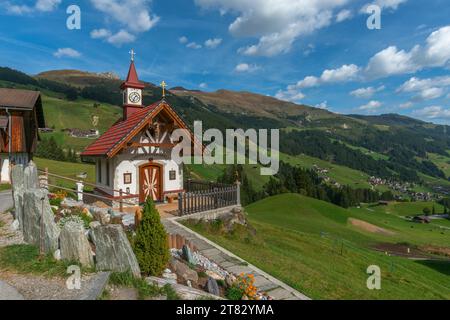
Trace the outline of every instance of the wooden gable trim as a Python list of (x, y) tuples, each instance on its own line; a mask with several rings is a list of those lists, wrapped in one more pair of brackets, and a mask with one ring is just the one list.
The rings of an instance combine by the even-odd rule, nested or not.
[(165, 101), (161, 101), (156, 108), (155, 108), (132, 130), (118, 143), (107, 153), (107, 157), (109, 158), (113, 157), (118, 154), (121, 150), (127, 146), (128, 142), (134, 137), (157, 115), (163, 110), (166, 110), (176, 123), (181, 128), (188, 130), (191, 135), (191, 139), (195, 142), (194, 136), (190, 129), (186, 125), (184, 122), (170, 106)]

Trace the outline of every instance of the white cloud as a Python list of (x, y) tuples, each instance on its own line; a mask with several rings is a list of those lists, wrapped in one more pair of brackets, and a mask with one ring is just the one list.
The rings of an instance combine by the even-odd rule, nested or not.
[(15, 4), (9, 1), (5, 1), (0, 3), (0, 7), (4, 7), (6, 13), (15, 15), (19, 15), (28, 14), (36, 11), (41, 12), (49, 12), (55, 10), (61, 2), (61, 0), (37, 0), (34, 6), (26, 5), (21, 5)]
[(367, 78), (379, 78), (393, 75), (413, 73), (428, 67), (442, 67), (449, 66), (450, 56), (450, 26), (445, 26), (430, 34), (426, 41), (425, 46), (415, 45), (410, 51), (400, 50), (395, 46), (391, 46), (377, 53), (371, 58), (365, 71)]
[(247, 72), (253, 72), (259, 69), (259, 66), (255, 65), (251, 65), (246, 63), (240, 63), (242, 64), (238, 64), (235, 68), (236, 73), (237, 72), (242, 72), (240, 73)]
[(336, 16), (336, 22), (343, 22), (343, 21), (351, 19), (353, 14), (352, 15), (352, 11), (347, 9), (342, 9), (344, 10), (339, 11), (337, 15)]
[(233, 0), (195, 0), (196, 4), (202, 8), (207, 9), (216, 9), (223, 13), (237, 13), (238, 17), (229, 25), (229, 29), (230, 33), (236, 36), (255, 37), (259, 37), (258, 43), (240, 49), (239, 52), (246, 55), (251, 55), (274, 56), (289, 51), (293, 43), (300, 37), (311, 33), (327, 26), (334, 22), (334, 16), (333, 11), (338, 9), (350, 1), (346, 0), (255, 0), (251, 1)]
[[(359, 76), (360, 70), (356, 65), (352, 64), (353, 65), (344, 65), (336, 69), (330, 69), (324, 70), (320, 77), (312, 76), (308, 76), (303, 79), (299, 81), (295, 84), (287, 86), (286, 91), (278, 90), (277, 97), (281, 100), (296, 101), (301, 100), (304, 96), (301, 90), (307, 88), (315, 87), (323, 84), (336, 83), (341, 83), (349, 81), (354, 80)], [(296, 99), (292, 99), (293, 96)], [(300, 99), (297, 97), (302, 97)]]
[(412, 107), (413, 105), (413, 103), (411, 102), (406, 102), (399, 105), (400, 110), (401, 109), (408, 109)]
[(279, 90), (275, 96), (275, 98), (279, 99), (280, 100), (298, 103), (299, 102), (306, 97), (305, 96), (305, 95), (297, 89), (292, 88), (285, 91)]
[(444, 76), (440, 77), (436, 77), (432, 78), (422, 79), (415, 77), (410, 78), (409, 80), (404, 83), (397, 89), (397, 93), (413, 93), (417, 95), (413, 98), (416, 100), (430, 100), (438, 98), (444, 95), (446, 88), (450, 87), (450, 76)]
[(192, 49), (201, 49), (202, 47), (202, 45), (198, 44), (195, 42), (191, 42), (187, 44), (186, 47)]
[(326, 70), (322, 73), (321, 78), (322, 83), (344, 82), (355, 79), (359, 71), (359, 69), (356, 65), (352, 64), (350, 65), (344, 65), (341, 67), (336, 69)]
[(91, 0), (91, 1), (95, 8), (114, 20), (128, 30), (128, 32), (144, 32), (150, 30), (160, 19), (159, 17), (151, 13), (150, 6), (152, 0)]
[(416, 72), (419, 68), (414, 62), (412, 53), (402, 50), (398, 50), (396, 46), (391, 46), (381, 51), (376, 54), (371, 58), (365, 71), (367, 78), (379, 78), (387, 76)]
[(37, 0), (36, 4), (35, 6), (37, 10), (44, 12), (48, 12), (52, 11), (58, 7), (58, 6), (61, 2), (61, 0)]
[(133, 42), (137, 39), (136, 38), (132, 33), (131, 35), (128, 31), (121, 29), (123, 30), (121, 30), (115, 34), (114, 34), (107, 38), (107, 42), (119, 47), (124, 44), (127, 43)]
[(366, 13), (366, 8), (370, 5), (375, 5), (379, 6), (382, 10), (385, 9), (397, 10), (400, 4), (405, 3), (409, 0), (376, 0), (372, 2), (365, 4), (362, 8), (360, 12), (362, 13)]
[(383, 86), (381, 86), (377, 88), (372, 87), (362, 88), (357, 89), (349, 93), (351, 95), (357, 98), (367, 99), (371, 98), (374, 94), (385, 89), (385, 87)]
[(58, 58), (62, 58), (67, 57), (72, 58), (76, 58), (81, 56), (81, 53), (71, 48), (59, 48), (53, 55)]
[(374, 112), (383, 105), (382, 104), (382, 103), (378, 101), (374, 100), (373, 100), (368, 103), (359, 107), (358, 109), (361, 110), (369, 112)]
[(324, 101), (319, 104), (315, 105), (316, 108), (324, 109), (328, 109), (328, 105), (327, 101)]
[(186, 36), (183, 36), (178, 39), (179, 41), (179, 43), (183, 44), (187, 44), (189, 40), (188, 39)]
[(111, 36), (111, 31), (101, 28), (103, 29), (96, 29), (92, 30), (90, 34), (91, 38), (96, 39), (101, 39), (106, 38)]
[(202, 83), (198, 86), (200, 87), (198, 88), (205, 89), (208, 87), (207, 83)]
[(444, 108), (441, 106), (431, 106), (418, 110), (414, 110), (413, 115), (426, 118), (429, 119), (449, 119), (450, 117), (450, 111), (448, 108)]
[(320, 78), (313, 76), (308, 76), (298, 82), (292, 87), (296, 87), (300, 89), (314, 87), (322, 84), (331, 83), (345, 82), (356, 79), (360, 70), (356, 65), (352, 64), (353, 65), (344, 65), (336, 69), (330, 69), (324, 70)]
[(222, 39), (220, 38), (213, 38), (215, 39), (209, 39), (204, 42), (205, 47), (212, 49), (216, 48), (222, 43)]

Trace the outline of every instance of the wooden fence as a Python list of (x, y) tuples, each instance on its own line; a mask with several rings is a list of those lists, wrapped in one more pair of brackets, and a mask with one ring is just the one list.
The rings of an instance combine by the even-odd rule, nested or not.
[(180, 216), (206, 211), (212, 210), (235, 205), (240, 205), (240, 190), (239, 183), (235, 185), (230, 185), (217, 188), (218, 187), (208, 190), (204, 190), (179, 193), (178, 198), (178, 210)]
[[(83, 202), (84, 197), (91, 197), (98, 200), (103, 201), (114, 203), (114, 202), (119, 204), (119, 211), (123, 212), (123, 205), (138, 205), (138, 196), (126, 192), (121, 189), (117, 190), (111, 188), (107, 189), (113, 193), (119, 193), (119, 196), (114, 198), (100, 195), (93, 193), (84, 191), (84, 188), (86, 185), (94, 188), (98, 188), (104, 191), (105, 187), (103, 186), (98, 186), (94, 184), (86, 182), (79, 178), (79, 180), (55, 174), (49, 172), (47, 167), (43, 170), (39, 169), (38, 170), (40, 174), (38, 178), (39, 180), (40, 187), (48, 189), (49, 187), (73, 193), (77, 196), (77, 200)], [(58, 179), (75, 184), (75, 189), (69, 188), (55, 184), (51, 184), (49, 181), (49, 177), (56, 179)], [(136, 199), (137, 201), (133, 200)]]
[(186, 179), (183, 184), (184, 184), (184, 190), (187, 192), (209, 191), (213, 190), (217, 188), (217, 189), (229, 187), (231, 185), (216, 182), (212, 182), (204, 181), (200, 180)]

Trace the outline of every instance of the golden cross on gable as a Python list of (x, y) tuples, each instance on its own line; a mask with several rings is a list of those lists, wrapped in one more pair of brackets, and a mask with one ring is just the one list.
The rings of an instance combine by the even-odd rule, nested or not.
[(160, 84), (162, 88), (162, 97), (165, 97), (165, 89), (167, 85), (164, 80), (163, 80), (161, 84)]

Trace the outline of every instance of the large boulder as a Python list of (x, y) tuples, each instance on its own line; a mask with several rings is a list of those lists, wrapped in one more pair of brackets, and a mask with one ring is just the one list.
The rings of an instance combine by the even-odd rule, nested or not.
[(61, 259), (71, 261), (75, 261), (79, 262), (84, 266), (93, 266), (94, 264), (93, 256), (92, 254), (90, 245), (86, 235), (84, 227), (82, 223), (75, 221), (67, 221), (61, 231), (60, 238), (60, 243)]
[(209, 277), (206, 285), (207, 291), (212, 294), (218, 296), (220, 295), (220, 292), (218, 284), (216, 280), (211, 277)]
[(186, 282), (190, 281), (192, 283), (197, 283), (199, 279), (198, 280), (198, 275), (196, 271), (192, 269), (186, 264), (174, 258), (172, 258), (170, 262), (170, 265), (172, 269), (177, 275), (180, 278)]
[(101, 225), (91, 229), (91, 236), (96, 248), (96, 266), (98, 270), (113, 271), (124, 272), (129, 271), (137, 277), (140, 277), (140, 269), (135, 255), (121, 225)]
[(24, 185), (25, 189), (35, 189), (39, 188), (39, 184), (37, 167), (33, 161), (30, 161), (28, 165), (25, 167), (24, 172)]
[(54, 216), (47, 195), (47, 191), (44, 189), (29, 189), (24, 192), (23, 198), (24, 202), (23, 219), (23, 227), (24, 241), (26, 242), (40, 247), (42, 237), (42, 242), (43, 248), (46, 253), (53, 252), (58, 249), (58, 241), (60, 230), (56, 223), (54, 221)]
[(18, 220), (20, 229), (23, 230), (23, 194), (25, 189), (24, 184), (24, 170), (23, 165), (19, 164), (12, 167), (11, 172), (11, 178), (13, 195), (14, 205), (14, 217)]

